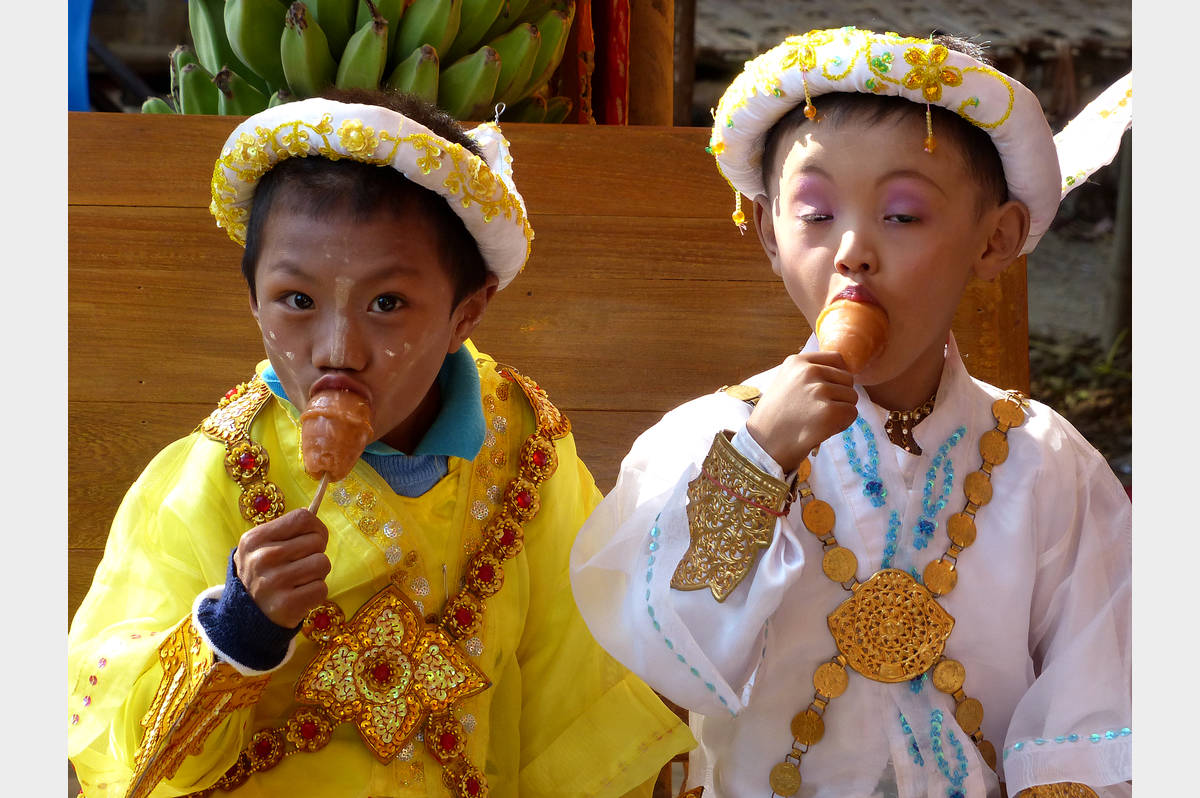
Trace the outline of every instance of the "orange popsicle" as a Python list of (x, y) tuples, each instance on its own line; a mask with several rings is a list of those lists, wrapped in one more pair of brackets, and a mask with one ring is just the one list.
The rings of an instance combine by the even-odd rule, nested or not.
[(815, 324), (815, 332), (822, 350), (840, 352), (850, 373), (858, 373), (875, 357), (880, 354), (886, 344), (888, 329), (888, 317), (886, 311), (875, 302), (865, 299), (856, 286), (840, 292), (819, 314)]
[(364, 397), (354, 391), (339, 389), (316, 391), (310, 398), (307, 408), (301, 415), (301, 447), (306, 472), (316, 480), (326, 473), (333, 482), (345, 479), (373, 436), (370, 404)]

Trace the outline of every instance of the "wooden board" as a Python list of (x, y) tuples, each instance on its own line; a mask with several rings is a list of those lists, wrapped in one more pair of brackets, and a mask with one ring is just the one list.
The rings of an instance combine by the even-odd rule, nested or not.
[[(677, 404), (772, 366), (804, 342), (809, 330), (772, 273), (752, 231), (742, 236), (729, 220), (733, 197), (704, 150), (708, 132), (693, 128), (539, 126), (505, 125), (536, 238), (530, 262), (521, 276), (494, 301), (474, 341), (482, 350), (536, 378), (573, 420), (578, 447), (603, 491), (612, 487), (620, 460), (640, 432)], [(69, 113), (69, 549), (68, 610), (74, 614), (99, 560), (109, 524), (124, 492), (158, 450), (193, 429), (228, 387), (246, 378), (263, 352), (240, 273), (241, 250), (214, 224), (207, 210), (212, 163), (234, 122), (228, 118)], [(993, 284), (972, 283), (955, 319), (956, 336), (972, 374), (999, 385), (1029, 388), (1024, 261)]]

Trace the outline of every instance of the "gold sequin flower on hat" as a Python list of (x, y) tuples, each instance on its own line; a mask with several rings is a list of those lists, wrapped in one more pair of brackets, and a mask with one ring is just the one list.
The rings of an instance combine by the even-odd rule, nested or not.
[(934, 45), (926, 52), (918, 47), (909, 48), (905, 53), (905, 61), (913, 66), (903, 79), (903, 86), (910, 90), (920, 90), (926, 102), (937, 102), (942, 98), (942, 85), (954, 87), (962, 84), (962, 73), (958, 68), (943, 65), (950, 51), (943, 45)]
[(379, 145), (380, 140), (374, 129), (369, 126), (364, 126), (361, 120), (353, 119), (347, 119), (338, 127), (337, 134), (340, 143), (352, 156), (369, 157)]

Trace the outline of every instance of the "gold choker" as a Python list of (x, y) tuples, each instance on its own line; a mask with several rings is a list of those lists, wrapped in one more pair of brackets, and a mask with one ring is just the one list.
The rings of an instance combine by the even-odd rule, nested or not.
[(911, 454), (919, 455), (923, 452), (912, 435), (913, 428), (932, 413), (935, 404), (936, 392), (918, 407), (908, 411), (889, 411), (885, 425), (885, 431), (890, 441)]

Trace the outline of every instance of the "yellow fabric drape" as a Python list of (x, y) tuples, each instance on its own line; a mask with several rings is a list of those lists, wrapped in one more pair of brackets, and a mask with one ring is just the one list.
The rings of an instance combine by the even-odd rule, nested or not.
[[(455, 712), (470, 732), (465, 756), (485, 773), (493, 797), (647, 795), (656, 772), (670, 757), (695, 745), (689, 732), (649, 689), (599, 648), (579, 616), (570, 589), (566, 563), (575, 532), (601, 497), (569, 434), (555, 441), (559, 467), (540, 488), (541, 510), (524, 528), (524, 551), (504, 565), (504, 588), (489, 600), (471, 659), (491, 680), (493, 687), (462, 702)], [(197, 594), (223, 582), (229, 554), (248, 525), (237, 509), (239, 486), (224, 472), (224, 445), (197, 432), (164, 448), (130, 489), (113, 523), (103, 559), (68, 634), (68, 751), (87, 797), (124, 796), (143, 729), (141, 721), (162, 679), (157, 650), (165, 634), (190, 617)], [(494, 362), (481, 355), (478, 360), (489, 442), (473, 462), (451, 457), (447, 476), (420, 498), (399, 497), (361, 460), (346, 481), (331, 486), (318, 515), (329, 528), (329, 596), (349, 617), (401, 568), (403, 590), (427, 613), (440, 612), (447, 596), (456, 593), (466, 564), (480, 543), (482, 512), (495, 510), (496, 498), (512, 474), (521, 443), (535, 429), (535, 413), (517, 385), (497, 375)], [(418, 742), (390, 764), (378, 762), (350, 724), (341, 724), (321, 752), (292, 754), (235, 791), (246, 798), (293, 794), (387, 798), (448, 795), (438, 764)], [(293, 656), (274, 672), (256, 705), (229, 713), (205, 741), (152, 795), (182, 795), (212, 785), (231, 766), (256, 729), (281, 726), (294, 708), (293, 685), (317, 648), (301, 635)], [(270, 455), (268, 478), (281, 489), (288, 509), (308, 505), (316, 485), (303, 471), (298, 455), (299, 429), (287, 405), (273, 396), (256, 416), (249, 433)], [(391, 537), (368, 536), (359, 525), (365, 504)]]

